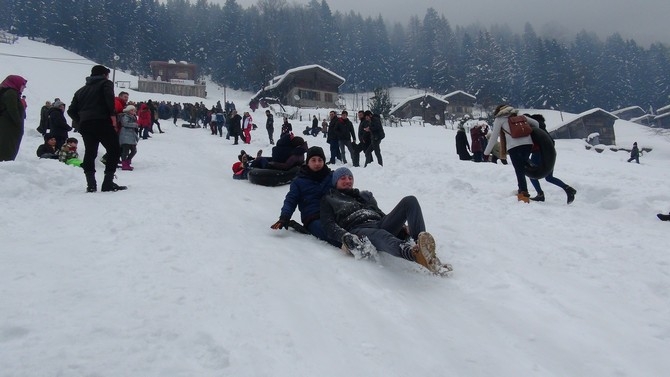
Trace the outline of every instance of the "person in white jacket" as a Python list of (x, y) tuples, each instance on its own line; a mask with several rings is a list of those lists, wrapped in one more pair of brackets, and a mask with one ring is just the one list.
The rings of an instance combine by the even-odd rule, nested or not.
[[(533, 143), (531, 135), (515, 138), (510, 135), (511, 131), (508, 124), (508, 117), (517, 115), (518, 111), (511, 106), (506, 104), (502, 104), (497, 106), (494, 112), (495, 119), (491, 133), (491, 140), (487, 145), (484, 154), (490, 161), (490, 155), (501, 132), (505, 134), (501, 141), (501, 148), (504, 141), (506, 150), (514, 168), (518, 185), (517, 199), (528, 203), (530, 196), (528, 192), (527, 183), (525, 175), (525, 166), (528, 161)], [(539, 127), (539, 124), (532, 118), (526, 117), (527, 122), (533, 127)]]

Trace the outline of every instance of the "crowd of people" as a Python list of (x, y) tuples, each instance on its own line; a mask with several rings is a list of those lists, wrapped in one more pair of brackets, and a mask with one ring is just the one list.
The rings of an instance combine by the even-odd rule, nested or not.
[[(277, 221), (270, 226), (274, 230), (288, 228), (293, 214), (298, 208), (303, 228), (314, 236), (344, 250), (357, 258), (371, 257), (370, 250), (376, 250), (417, 263), (435, 273), (450, 271), (452, 267), (440, 261), (435, 252), (435, 239), (426, 229), (420, 204), (415, 196), (406, 196), (388, 213), (381, 210), (371, 192), (354, 188), (354, 175), (348, 167), (341, 167), (333, 171), (328, 167), (338, 161), (360, 168), (360, 152), (365, 154), (364, 168), (375, 161), (383, 167), (381, 143), (385, 136), (380, 116), (363, 110), (357, 112), (358, 125), (356, 129), (346, 110), (340, 113), (330, 112), (328, 121), (313, 117), (311, 126), (304, 134), (316, 137), (321, 132), (329, 145), (329, 159), (321, 147), (315, 146), (309, 148), (304, 138), (295, 135), (288, 117), (283, 118), (278, 139), (271, 156), (264, 156), (261, 149), (253, 157), (242, 150), (232, 168), (234, 179), (246, 179), (251, 169), (299, 169), (287, 192)], [(86, 79), (86, 84), (75, 93), (69, 106), (58, 98), (47, 102), (40, 110), (39, 130), (45, 142), (35, 151), (39, 158), (54, 159), (83, 169), (87, 192), (97, 192), (95, 161), (100, 144), (107, 150), (103, 159), (105, 166), (101, 191), (120, 191), (128, 188), (114, 183), (116, 169), (133, 170), (132, 161), (136, 155), (138, 140), (150, 138), (155, 124), (159, 133), (164, 133), (159, 120), (172, 117), (175, 127), (180, 116), (191, 124), (210, 130), (212, 135), (231, 140), (233, 144), (251, 144), (252, 130), (257, 128), (249, 111), (239, 115), (232, 102), (207, 109), (203, 103), (131, 102), (127, 91), (115, 96), (108, 68), (97, 64)], [(505, 103), (495, 109), (492, 129), (485, 121), (476, 122), (470, 129), (470, 144), (463, 124), (459, 125), (456, 135), (456, 150), (460, 159), (482, 162), (501, 160), (506, 165), (508, 155), (516, 176), (518, 199), (525, 202), (546, 200), (538, 179), (530, 179), (537, 193), (533, 198), (529, 194), (524, 170), (527, 164), (539, 164), (543, 156), (530, 134), (516, 135), (508, 118), (519, 116), (518, 111)], [(0, 121), (0, 160), (6, 161), (15, 159), (21, 141), (26, 107), (22, 93), (28, 83), (23, 77), (10, 75), (0, 85), (0, 100), (3, 106)], [(566, 191), (568, 205), (574, 201), (576, 190), (554, 176), (552, 170), (542, 178)], [(545, 120), (540, 116), (524, 114), (524, 121), (531, 127), (546, 132)], [(265, 110), (266, 129), (270, 143), (274, 145), (274, 117), (270, 110)], [(73, 131), (79, 132), (86, 148), (81, 160), (77, 150), (78, 140), (68, 134)], [(636, 143), (629, 162), (639, 157)], [(670, 215), (658, 214), (659, 220), (670, 220)], [(66, 111), (72, 121), (71, 126), (65, 118)]]

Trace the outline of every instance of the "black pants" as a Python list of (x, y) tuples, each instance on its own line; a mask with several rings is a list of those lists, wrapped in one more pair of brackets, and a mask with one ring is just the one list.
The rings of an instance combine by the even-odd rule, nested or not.
[(370, 144), (365, 151), (366, 160), (365, 162), (365, 166), (373, 161), (372, 156), (372, 152), (374, 152), (377, 159), (378, 164), (383, 166), (383, 164), (381, 152), (380, 147), (381, 139), (379, 139), (373, 138)]
[(98, 148), (101, 143), (106, 150), (107, 156), (105, 166), (105, 174), (114, 174), (117, 168), (121, 152), (118, 136), (111, 123), (111, 119), (99, 119), (95, 120), (91, 120), (80, 123), (80, 132), (84, 142), (85, 152), (83, 162), (81, 166), (86, 174), (95, 174), (95, 163), (98, 153)]

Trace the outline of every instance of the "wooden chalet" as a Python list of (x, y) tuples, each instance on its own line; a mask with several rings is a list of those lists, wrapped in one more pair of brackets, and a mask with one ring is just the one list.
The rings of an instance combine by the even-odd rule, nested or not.
[(426, 93), (408, 97), (402, 102), (393, 107), (390, 111), (390, 116), (402, 119), (410, 119), (416, 117), (421, 117), (424, 122), (436, 125), (444, 125), (448, 102), (441, 97), (434, 94)]
[(595, 108), (577, 115), (577, 117), (561, 125), (557, 126), (554, 130), (550, 131), (551, 136), (555, 139), (584, 139), (594, 133), (598, 133), (599, 137), (600, 143), (608, 145), (615, 145), (615, 139), (614, 122), (619, 118), (614, 115), (600, 108)]
[(309, 65), (290, 69), (283, 74), (272, 79), (270, 83), (253, 96), (249, 105), (259, 104), (264, 107), (269, 103), (281, 103), (279, 104), (300, 107), (314, 107), (337, 108), (339, 99), (339, 88), (345, 81), (345, 79), (329, 70), (319, 65)]
[(638, 106), (631, 106), (625, 108), (619, 109), (611, 112), (611, 114), (616, 116), (621, 119), (626, 120), (631, 120), (635, 118), (639, 118), (645, 115), (647, 112)]
[(150, 66), (152, 73), (150, 77), (138, 79), (138, 90), (142, 92), (148, 92), (189, 96), (206, 97), (206, 85), (197, 81), (197, 65), (184, 62), (166, 61), (151, 61)]
[(444, 100), (448, 101), (447, 110), (449, 116), (454, 119), (461, 118), (465, 115), (472, 115), (474, 106), (476, 102), (476, 98), (475, 96), (459, 90), (450, 93), (444, 96)]
[(670, 112), (670, 105), (669, 105), (662, 107), (656, 110), (656, 115), (659, 115), (664, 114)]

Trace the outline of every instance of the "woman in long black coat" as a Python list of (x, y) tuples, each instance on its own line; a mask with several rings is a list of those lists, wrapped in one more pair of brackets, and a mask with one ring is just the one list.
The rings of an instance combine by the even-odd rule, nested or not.
[(463, 127), (464, 126), (459, 126), (455, 139), (456, 143), (456, 149), (459, 156), (460, 160), (471, 160), (472, 158), (469, 152), (470, 150), (470, 146), (468, 142), (467, 136)]

